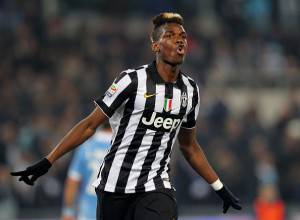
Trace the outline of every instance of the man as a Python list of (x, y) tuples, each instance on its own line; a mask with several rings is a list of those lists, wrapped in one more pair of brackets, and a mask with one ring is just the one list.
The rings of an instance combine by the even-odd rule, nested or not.
[(195, 82), (189, 77), (180, 71), (180, 66), (184, 61), (187, 50), (187, 35), (183, 27), (183, 19), (179, 14), (171, 13), (162, 13), (153, 19), (154, 26), (151, 38), (152, 51), (157, 55), (153, 63), (134, 69), (126, 70), (119, 75), (107, 91), (104, 96), (95, 101), (97, 106), (92, 113), (76, 125), (70, 131), (52, 151), (47, 157), (23, 171), (12, 173), (12, 175), (21, 176), (19, 180), (31, 185), (40, 176), (46, 173), (53, 163), (62, 156), (75, 148), (91, 136), (99, 125), (109, 118), (113, 132), (112, 145), (101, 166), (98, 178), (94, 184), (98, 197), (97, 218), (103, 220), (133, 219), (138, 220), (157, 219), (164, 220), (177, 219), (177, 205), (173, 195), (174, 189), (169, 178), (169, 164), (171, 150), (177, 136), (183, 154), (194, 170), (210, 184), (223, 201), (223, 210), (225, 214), (230, 206), (236, 209), (241, 209), (238, 199), (224, 186), (208, 162), (201, 148), (196, 139), (196, 120), (199, 108), (199, 91)]
[(94, 188), (91, 183), (96, 179), (99, 168), (99, 163), (102, 163), (104, 157), (110, 145), (111, 137), (111, 130), (109, 125), (96, 132), (94, 136), (83, 144), (76, 152), (72, 160), (71, 164), (69, 168), (68, 175), (65, 185), (64, 196), (64, 206), (62, 212), (62, 219), (65, 220), (96, 220), (96, 211), (97, 199)]

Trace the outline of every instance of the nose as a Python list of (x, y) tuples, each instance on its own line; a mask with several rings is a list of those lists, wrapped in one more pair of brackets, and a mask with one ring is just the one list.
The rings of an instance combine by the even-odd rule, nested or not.
[(180, 36), (179, 35), (176, 39), (176, 44), (180, 45), (184, 45), (184, 39)]
[(183, 37), (177, 37), (176, 39), (176, 43), (179, 44), (183, 44), (184, 42), (182, 38)]

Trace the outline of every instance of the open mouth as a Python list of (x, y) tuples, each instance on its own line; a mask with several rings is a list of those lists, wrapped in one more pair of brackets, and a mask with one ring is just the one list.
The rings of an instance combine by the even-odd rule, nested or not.
[(176, 49), (177, 54), (182, 55), (186, 54), (185, 53), (185, 51), (184, 46), (180, 46), (182, 45), (178, 46), (177, 51)]

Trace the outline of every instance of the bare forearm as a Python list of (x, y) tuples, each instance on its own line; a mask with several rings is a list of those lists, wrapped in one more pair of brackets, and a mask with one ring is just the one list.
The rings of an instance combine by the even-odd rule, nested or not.
[(84, 119), (74, 126), (63, 138), (50, 153), (47, 157), (48, 160), (52, 163), (61, 157), (68, 152), (72, 150), (81, 144), (95, 133), (96, 127), (92, 127), (88, 120)]
[(196, 172), (206, 180), (210, 184), (214, 182), (218, 179), (218, 176), (207, 160), (205, 155), (203, 151), (197, 142), (195, 142), (191, 146), (187, 148), (181, 147), (181, 150), (183, 154), (186, 159)]

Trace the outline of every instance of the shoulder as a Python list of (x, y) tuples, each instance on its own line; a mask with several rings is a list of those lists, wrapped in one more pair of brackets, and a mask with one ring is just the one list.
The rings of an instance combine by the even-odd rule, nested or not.
[(140, 66), (130, 69), (128, 69), (124, 71), (126, 73), (124, 74), (128, 74), (132, 77), (135, 77), (146, 73), (146, 69), (147, 69), (149, 65), (147, 64)]
[(148, 66), (148, 64), (147, 64), (133, 68), (131, 68), (124, 70), (120, 73), (119, 74), (116, 80), (117, 81), (125, 77), (131, 78), (129, 79), (134, 82), (137, 79), (138, 75), (143, 74), (144, 71), (142, 70), (146, 70)]
[(188, 86), (189, 86), (198, 91), (199, 91), (199, 88), (196, 82), (193, 78), (182, 72), (181, 73), (183, 82)]

